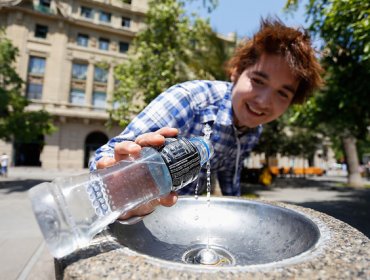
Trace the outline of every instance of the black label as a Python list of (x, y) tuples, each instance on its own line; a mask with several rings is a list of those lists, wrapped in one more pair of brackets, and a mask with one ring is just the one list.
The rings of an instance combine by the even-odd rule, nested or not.
[(173, 186), (173, 190), (178, 190), (192, 182), (196, 180), (199, 174), (200, 170), (200, 157), (199, 153), (197, 149), (190, 141), (185, 138), (180, 137), (178, 138), (167, 138), (166, 143), (164, 147), (159, 150), (170, 172), (172, 179)]

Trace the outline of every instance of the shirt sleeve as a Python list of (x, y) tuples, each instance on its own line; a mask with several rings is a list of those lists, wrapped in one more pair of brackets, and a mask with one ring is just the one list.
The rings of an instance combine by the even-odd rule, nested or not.
[(121, 134), (109, 140), (108, 143), (99, 148), (95, 153), (95, 157), (91, 161), (89, 165), (90, 170), (92, 171), (96, 169), (96, 163), (103, 157), (114, 157), (114, 148), (117, 143), (124, 141), (133, 141), (141, 134), (149, 132), (153, 132), (163, 127), (170, 127), (177, 128), (182, 132), (187, 129), (190, 121), (193, 117), (194, 102), (190, 96), (191, 93), (186, 89), (180, 85), (176, 85), (161, 94), (150, 103), (142, 112), (137, 115)]

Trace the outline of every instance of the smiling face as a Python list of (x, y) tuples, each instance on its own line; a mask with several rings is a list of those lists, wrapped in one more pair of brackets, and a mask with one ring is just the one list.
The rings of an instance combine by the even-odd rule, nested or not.
[(234, 116), (234, 124), (238, 127), (247, 127), (252, 128), (262, 124), (267, 123), (276, 119), (284, 113), (290, 105), (299, 84), (298, 80), (292, 73), (287, 63), (283, 57), (277, 55), (263, 54), (256, 63), (243, 71), (238, 78), (234, 73), (231, 80), (235, 83), (232, 92), (232, 104)]

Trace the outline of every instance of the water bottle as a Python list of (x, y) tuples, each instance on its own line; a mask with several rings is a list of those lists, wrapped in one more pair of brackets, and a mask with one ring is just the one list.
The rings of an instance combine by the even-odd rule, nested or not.
[(58, 178), (51, 182), (42, 183), (30, 189), (29, 194), (33, 211), (50, 252), (54, 257), (59, 258), (67, 255), (79, 248), (86, 246), (96, 234), (103, 230), (106, 226), (115, 221), (118, 217), (139, 206), (168, 193), (180, 189), (197, 179), (202, 165), (209, 160), (213, 153), (213, 147), (207, 139), (201, 137), (188, 139), (181, 137), (177, 138), (167, 138), (164, 146), (158, 149), (147, 147), (142, 148), (140, 154), (127, 160), (123, 160), (112, 166), (104, 169), (99, 169), (89, 173), (66, 178)]

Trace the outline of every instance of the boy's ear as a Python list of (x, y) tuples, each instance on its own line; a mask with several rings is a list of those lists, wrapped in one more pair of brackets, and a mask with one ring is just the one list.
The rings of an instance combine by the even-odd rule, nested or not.
[(236, 66), (235, 68), (232, 69), (230, 78), (231, 80), (231, 82), (235, 83), (238, 79), (237, 70)]

